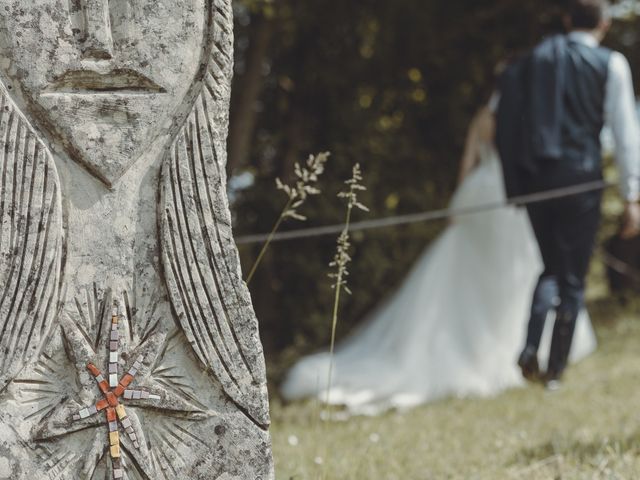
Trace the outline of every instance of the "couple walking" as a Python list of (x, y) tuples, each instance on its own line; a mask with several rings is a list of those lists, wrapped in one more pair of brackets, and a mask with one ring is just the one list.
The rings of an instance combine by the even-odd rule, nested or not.
[[(331, 399), (357, 413), (376, 413), (385, 409), (409, 407), (449, 395), (491, 395), (522, 382), (522, 377), (544, 381), (550, 389), (556, 388), (569, 360), (578, 360), (595, 350), (595, 338), (584, 304), (585, 279), (599, 223), (601, 191), (594, 191), (529, 205), (526, 210), (512, 207), (457, 218), (418, 260), (399, 290), (378, 308), (336, 351)], [(511, 197), (589, 182), (603, 178), (600, 134), (605, 123), (611, 127), (615, 139), (622, 194), (626, 202), (622, 234), (627, 237), (637, 235), (640, 228), (640, 137), (630, 68), (624, 56), (599, 46), (610, 25), (606, 0), (573, 0), (564, 18), (568, 33), (549, 38), (506, 69), (491, 103), (477, 115), (471, 126), (462, 163), (460, 184), (451, 204), (454, 208), (495, 202)], [(302, 359), (290, 371), (281, 389), (284, 397), (290, 400), (324, 394), (330, 360), (326, 351)], [(528, 333), (523, 350), (523, 332)]]

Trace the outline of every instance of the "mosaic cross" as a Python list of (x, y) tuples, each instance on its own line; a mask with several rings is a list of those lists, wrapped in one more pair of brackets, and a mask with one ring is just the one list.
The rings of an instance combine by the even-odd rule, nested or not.
[(108, 426), (109, 444), (109, 450), (112, 463), (113, 479), (118, 480), (124, 478), (124, 468), (122, 463), (119, 427), (120, 424), (136, 449), (140, 449), (140, 444), (124, 406), (120, 404), (122, 400), (161, 400), (160, 396), (151, 394), (145, 390), (128, 388), (133, 382), (142, 365), (144, 359), (142, 355), (138, 356), (133, 365), (121, 379), (118, 378), (119, 342), (119, 317), (118, 309), (114, 308), (112, 314), (110, 337), (108, 344), (109, 348), (108, 379), (103, 374), (94, 364), (88, 363), (87, 368), (94, 377), (104, 397), (94, 405), (82, 409), (72, 417), (74, 421), (82, 420), (104, 411), (106, 416), (106, 422)]

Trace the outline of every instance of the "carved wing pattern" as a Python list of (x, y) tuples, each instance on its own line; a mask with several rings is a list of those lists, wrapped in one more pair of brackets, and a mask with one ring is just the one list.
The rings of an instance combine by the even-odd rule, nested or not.
[(25, 365), (37, 357), (54, 321), (59, 297), (63, 240), (61, 202), (58, 177), (52, 157), (33, 129), (8, 97), (0, 85), (0, 365), (0, 391), (16, 376)]
[(260, 345), (257, 322), (248, 291), (242, 279), (238, 254), (232, 234), (231, 220), (226, 193), (226, 143), (233, 62), (233, 44), (231, 0), (212, 0), (213, 42), (209, 63), (202, 89), (187, 120), (174, 141), (163, 166), (161, 212), (162, 257), (170, 298), (180, 324), (199, 359), (219, 381), (228, 397), (259, 426), (266, 428), (269, 422), (264, 360)]

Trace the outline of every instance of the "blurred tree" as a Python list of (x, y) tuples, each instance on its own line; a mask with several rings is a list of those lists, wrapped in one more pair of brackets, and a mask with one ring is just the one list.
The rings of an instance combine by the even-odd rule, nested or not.
[[(354, 163), (361, 162), (368, 191), (362, 201), (372, 208), (372, 218), (444, 207), (452, 193), (467, 121), (493, 90), (495, 65), (536, 43), (544, 34), (561, 29), (560, 2), (549, 0), (446, 0), (360, 0), (356, 2), (341, 0), (239, 0), (236, 4), (237, 73), (234, 85), (229, 167), (231, 175), (249, 171), (256, 177), (253, 187), (241, 193), (235, 202), (236, 234), (268, 232), (282, 206), (283, 198), (275, 191), (274, 177), (290, 175), (293, 163), (316, 151), (331, 150), (332, 156), (322, 186), (326, 193), (305, 205), (310, 224), (339, 223), (342, 206), (333, 198)], [(326, 276), (335, 238), (320, 238), (273, 245), (251, 286), (273, 379), (298, 355), (327, 344), (330, 332), (331, 291)], [(345, 300), (340, 327), (341, 337), (397, 285), (419, 253), (441, 229), (443, 224), (424, 224), (365, 233), (354, 236), (355, 254), (350, 283), (355, 294)], [(637, 44), (637, 24), (633, 22), (616, 25), (610, 43), (629, 54), (636, 64), (640, 59), (640, 51), (630, 49)], [(241, 248), (244, 267), (250, 266), (260, 247)]]
[(244, 9), (240, 9), (237, 17), (241, 23), (251, 27), (243, 31), (244, 35), (238, 43), (237, 50), (240, 54), (236, 66), (238, 73), (235, 89), (243, 93), (239, 95), (234, 95), (232, 109), (234, 113), (234, 121), (230, 124), (229, 141), (229, 152), (228, 165), (231, 170), (236, 170), (247, 165), (251, 150), (252, 136), (255, 130), (258, 111), (257, 107), (266, 76), (272, 36), (276, 26), (274, 9), (270, 2), (260, 2), (253, 0), (246, 0)]

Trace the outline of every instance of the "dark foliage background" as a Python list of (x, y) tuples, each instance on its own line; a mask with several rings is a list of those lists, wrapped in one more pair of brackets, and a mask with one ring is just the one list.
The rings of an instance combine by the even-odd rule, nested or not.
[[(236, 235), (270, 231), (286, 199), (274, 186), (275, 177), (291, 178), (294, 162), (304, 160), (309, 154), (327, 150), (333, 153), (321, 186), (324, 194), (311, 200), (302, 211), (310, 220), (306, 223), (289, 222), (285, 228), (338, 223), (343, 219), (343, 206), (335, 196), (355, 161), (361, 163), (369, 190), (362, 197), (373, 218), (445, 207), (453, 190), (466, 127), (475, 110), (487, 101), (493, 87), (495, 65), (536, 43), (543, 35), (562, 29), (560, 1), (542, 0), (241, 0), (236, 2), (236, 37), (237, 71), (233, 96), (229, 172), (233, 176), (248, 172), (256, 178), (253, 186), (238, 193), (233, 205)], [(272, 381), (277, 382), (288, 365), (298, 357), (328, 344), (333, 293), (326, 273), (335, 249), (334, 237), (273, 244), (251, 285)], [(354, 260), (350, 270), (350, 284), (354, 294), (342, 302), (338, 338), (344, 337), (372, 308), (393, 291), (416, 258), (444, 226), (441, 222), (357, 234), (354, 238)], [(626, 53), (635, 69), (640, 65), (638, 22), (633, 15), (616, 23), (606, 43)], [(256, 257), (260, 246), (240, 248), (245, 272)]]

